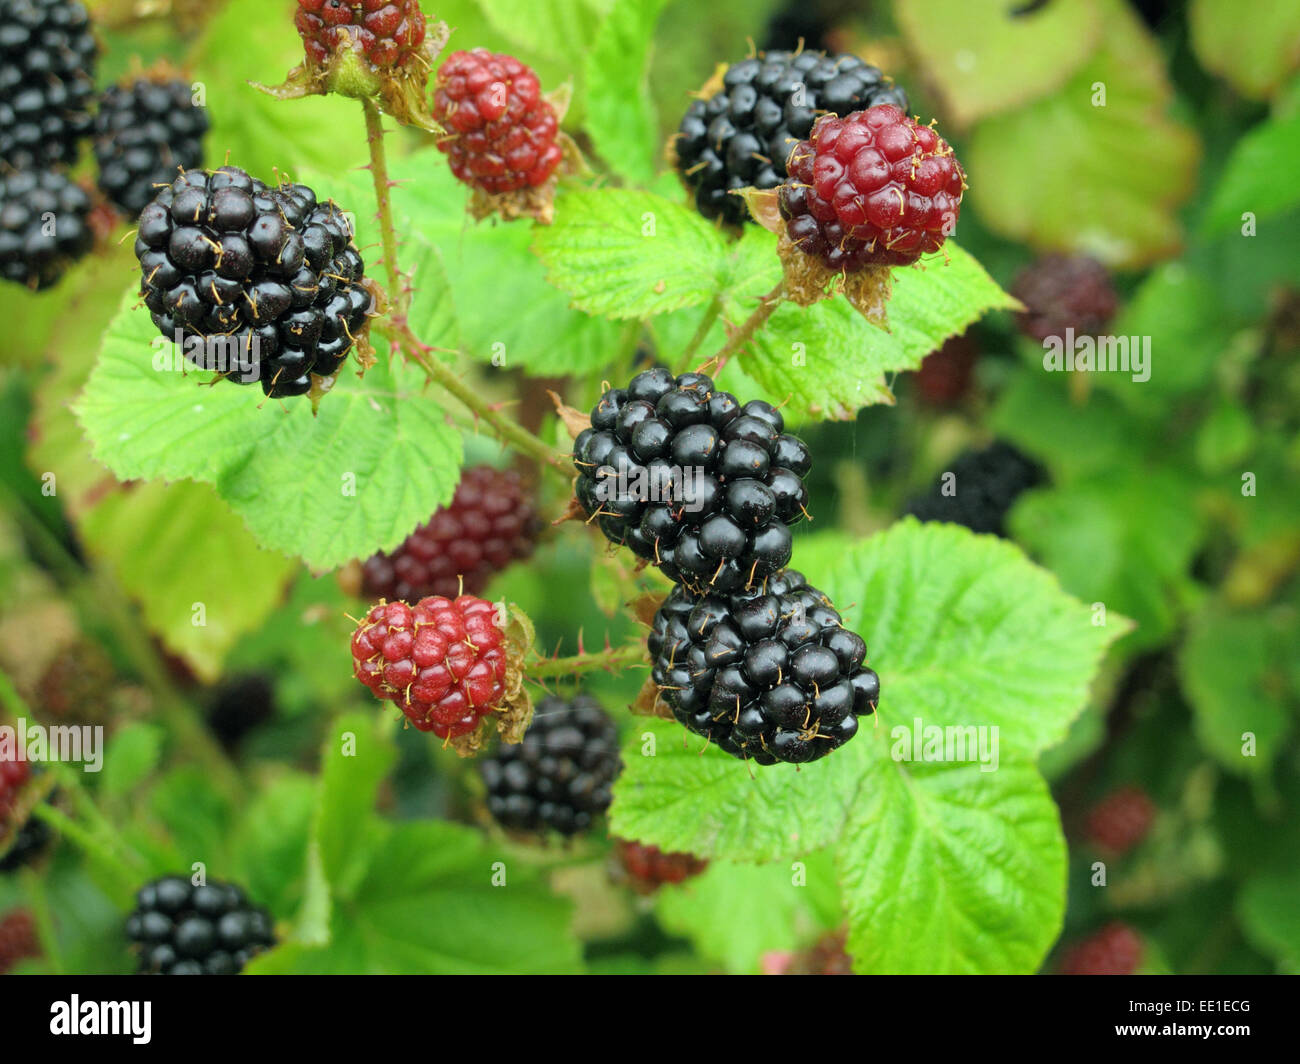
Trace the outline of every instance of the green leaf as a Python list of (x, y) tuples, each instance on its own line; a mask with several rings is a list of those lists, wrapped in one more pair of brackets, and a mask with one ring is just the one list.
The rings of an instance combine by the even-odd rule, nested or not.
[(1097, 5), (1090, 0), (1051, 4), (1025, 17), (1010, 17), (1005, 0), (895, 0), (895, 13), (909, 45), (919, 57), (927, 77), (944, 99), (944, 111), (962, 125), (989, 114), (1014, 108), (1061, 86), (1081, 66), (1100, 40), (1103, 24)]
[[(1230, 771), (1246, 775), (1267, 775), (1293, 724), (1284, 701), (1287, 682), (1283, 671), (1292, 651), (1266, 614), (1230, 613), (1221, 606), (1211, 605), (1196, 615), (1179, 656), (1180, 681), (1192, 708), (1197, 734), (1202, 746)], [(1253, 752), (1246, 750), (1247, 736), (1253, 739)]]
[(336, 722), (323, 748), (319, 804), (312, 832), (313, 842), (319, 846), (322, 870), (335, 896), (350, 897), (364, 874), (375, 842), (368, 827), (374, 819), (373, 810), (379, 785), (395, 762), (396, 752), (391, 740), (380, 735), (374, 714), (350, 713)]
[(729, 973), (758, 974), (764, 952), (795, 949), (823, 931), (833, 929), (839, 922), (838, 888), (834, 863), (825, 851), (808, 856), (798, 874), (787, 862), (753, 865), (723, 861), (714, 862), (701, 874), (679, 885), (661, 888), (656, 898), (655, 913), (664, 930), (689, 938), (699, 953), (722, 964)]
[(654, 28), (668, 0), (624, 0), (614, 5), (599, 27), (585, 64), (586, 106), (585, 126), (603, 160), (617, 172), (642, 183), (650, 180), (660, 167), (658, 116), (649, 89), (648, 78)]
[(81, 527), (91, 552), (112, 571), (125, 591), (140, 602), (146, 624), (170, 651), (185, 659), (200, 677), (213, 682), (219, 675), (227, 653), (239, 637), (258, 628), (276, 606), (293, 566), (287, 558), (260, 548), (240, 518), (207, 485), (190, 482), (167, 483), (136, 484), (129, 492), (110, 494), (84, 516)]
[(218, 792), (206, 774), (197, 767), (185, 766), (168, 772), (150, 792), (149, 803), (152, 812), (167, 828), (174, 852), (182, 867), (169, 870), (185, 874), (194, 862), (204, 862), (210, 875), (220, 877), (228, 856), (227, 844), (231, 814), (230, 802)]
[[(447, 822), (407, 823), (384, 830), (365, 876), (352, 901), (336, 906), (330, 945), (314, 948), (295, 945), (280, 948), (252, 963), (252, 973), (337, 974), (437, 974), (574, 973), (582, 968), (576, 941), (568, 932), (571, 907), (545, 890), (527, 869), (508, 862), (494, 869), (501, 856), (484, 846), (477, 832)], [(494, 874), (504, 871), (505, 885), (493, 886)]]
[(595, 35), (602, 15), (614, 5), (614, 0), (479, 0), (479, 5), (495, 29), (517, 45), (552, 59), (572, 62), (576, 54), (581, 54)]
[(1237, 914), (1251, 943), (1264, 952), (1277, 958), (1286, 970), (1294, 973), (1300, 970), (1300, 911), (1295, 902), (1300, 893), (1300, 879), (1294, 870), (1286, 872), (1266, 874), (1252, 878), (1243, 888), (1237, 900)]
[(623, 189), (582, 189), (564, 192), (557, 200), (555, 224), (537, 229), (533, 247), (546, 267), (549, 282), (569, 295), (576, 309), (613, 318), (641, 318), (706, 302), (719, 290), (719, 267), (728, 251), (720, 232), (696, 213), (650, 193)]
[(1002, 749), (1035, 753), (1061, 740), (1087, 701), (1089, 682), (1108, 644), (1122, 634), (1128, 623), (1112, 613), (1105, 626), (1093, 625), (1091, 610), (1065, 593), (1052, 575), (1029, 562), (1020, 550), (1006, 541), (945, 524), (921, 524), (909, 518), (887, 531), (857, 543), (826, 571), (808, 571), (809, 579), (835, 601), (847, 624), (866, 639), (871, 664), (881, 675), (880, 725), (899, 724), (910, 728), (915, 717), (938, 726), (997, 725)]
[[(1202, 230), (1207, 234), (1241, 232), (1245, 227), (1248, 213), (1258, 225), (1260, 219), (1267, 219), (1300, 203), (1300, 189), (1294, 181), (1278, 180), (1278, 174), (1295, 173), (1300, 166), (1300, 111), (1286, 116), (1275, 116), (1246, 132), (1234, 146), (1202, 220)], [(1242, 233), (1241, 240), (1253, 242), (1253, 237)], [(1255, 20), (1238, 20), (1243, 25), (1253, 24)]]
[(294, 772), (275, 780), (249, 803), (233, 833), (232, 847), (239, 878), (254, 898), (277, 918), (290, 918), (301, 902), (307, 867), (308, 842), (320, 791), (319, 782), (305, 774)]
[(979, 765), (939, 762), (896, 764), (883, 755), (883, 740), (874, 740), (876, 751), (838, 851), (850, 927), (848, 948), (858, 971), (880, 974), (951, 973), (1033, 973), (1060, 931), (1065, 902), (1066, 851), (1058, 815), (1046, 786), (1032, 766), (1004, 759), (993, 773), (982, 773)]
[(154, 771), (160, 761), (165, 735), (160, 726), (144, 723), (133, 723), (120, 728), (108, 743), (99, 783), (100, 790), (108, 797), (123, 796)]
[(1268, 3), (1252, 6), (1247, 17), (1240, 6), (1229, 0), (1192, 0), (1188, 14), (1191, 45), (1200, 62), (1209, 70), (1222, 76), (1242, 95), (1261, 99), (1270, 97), (1290, 73), (1300, 68), (1300, 7), (1286, 3)]
[[(1183, 238), (1174, 210), (1192, 190), (1200, 144), (1192, 129), (1165, 116), (1171, 93), (1160, 51), (1128, 6), (1115, 0), (1097, 0), (1107, 32), (1097, 52), (1060, 90), (1017, 111), (985, 119), (974, 130), (966, 156), (972, 183), (968, 198), (983, 222), (1000, 235), (1038, 247), (1087, 252), (1110, 264), (1138, 267), (1177, 251)], [(1099, 86), (1105, 89), (1105, 106), (1094, 104)]]
[[(802, 308), (790, 303), (781, 304), (737, 361), (740, 369), (771, 395), (790, 398), (793, 410), (819, 418), (852, 419), (863, 406), (894, 401), (886, 375), (918, 368), (924, 357), (992, 309), (1016, 307), (1016, 301), (1004, 292), (973, 257), (949, 240), (942, 253), (927, 257), (917, 267), (894, 270), (894, 291), (888, 307), (889, 333), (869, 323), (841, 297)], [(748, 314), (754, 304), (739, 304), (731, 314), (737, 320)], [(775, 241), (767, 234), (774, 259)]]
[(440, 407), (425, 394), (425, 378), (418, 368), (381, 359), (360, 381), (345, 370), (314, 416), (307, 401), (263, 402), (258, 388), (221, 382), (209, 389), (200, 385), (209, 375), (154, 368), (189, 364), (159, 334), (131, 291), (106, 333), (98, 364), (74, 408), (97, 457), (121, 479), (191, 479), (212, 483), (262, 545), (304, 558), (312, 567), (327, 568), (392, 547), (453, 494), (461, 458), (460, 435), (447, 424)]

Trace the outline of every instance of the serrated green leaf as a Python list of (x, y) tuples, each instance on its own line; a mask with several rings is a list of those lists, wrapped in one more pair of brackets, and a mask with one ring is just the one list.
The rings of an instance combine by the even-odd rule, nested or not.
[(567, 294), (576, 309), (617, 319), (640, 318), (707, 302), (717, 291), (718, 262), (728, 254), (722, 233), (692, 211), (650, 193), (625, 189), (582, 189), (564, 192), (557, 200), (555, 224), (537, 229), (533, 247), (546, 267), (549, 282)]
[(420, 340), (433, 347), (454, 351), (459, 347), (460, 340), (451, 288), (441, 254), (435, 246), (417, 234), (413, 240), (403, 263), (404, 269), (408, 272), (412, 289), (412, 297), (407, 316), (411, 329)]
[[(1300, 203), (1300, 189), (1296, 182), (1277, 180), (1278, 173), (1295, 173), (1300, 166), (1300, 112), (1286, 116), (1275, 116), (1248, 131), (1234, 146), (1202, 219), (1202, 230), (1208, 234), (1236, 232), (1253, 245), (1253, 237), (1244, 234), (1249, 215), (1256, 228), (1272, 217)], [(1253, 20), (1238, 20), (1247, 24)]]
[(982, 773), (980, 765), (945, 762), (897, 764), (884, 755), (884, 738), (874, 740), (875, 752), (837, 854), (850, 924), (848, 948), (858, 971), (872, 973), (1029, 973), (1035, 971), (1060, 930), (1065, 904), (1066, 851), (1057, 811), (1044, 782), (1032, 766), (1003, 759), (995, 772)]
[(603, 160), (617, 172), (637, 181), (647, 182), (660, 167), (658, 118), (649, 90), (648, 73), (654, 28), (668, 0), (623, 0), (613, 6), (598, 28), (585, 65), (586, 103), (585, 126)]
[[(1293, 724), (1285, 702), (1284, 662), (1290, 659), (1267, 615), (1236, 613), (1212, 605), (1202, 610), (1194, 619), (1179, 656), (1180, 682), (1193, 710), (1196, 730), (1202, 746), (1230, 771), (1245, 775), (1267, 775)], [(1246, 749), (1249, 736), (1253, 749)]]
[(307, 401), (262, 402), (258, 388), (222, 382), (208, 389), (200, 384), (209, 374), (154, 369), (155, 356), (172, 365), (184, 361), (157, 333), (144, 307), (132, 309), (136, 299), (130, 291), (105, 335), (99, 361), (74, 408), (98, 458), (121, 479), (192, 479), (212, 483), (262, 545), (305, 559), (312, 567), (327, 568), (392, 547), (453, 494), (462, 453), (459, 434), (447, 424), (440, 406), (426, 394), (423, 372), (404, 363), (393, 366), (385, 357), (359, 381), (346, 368), (314, 417)]
[(1188, 13), (1191, 45), (1200, 62), (1209, 70), (1223, 76), (1242, 94), (1254, 98), (1269, 98), (1290, 73), (1300, 68), (1300, 8), (1293, 4), (1268, 3), (1251, 6), (1249, 17), (1244, 17), (1241, 7), (1230, 0), (1192, 0)]
[(335, 724), (323, 748), (319, 802), (312, 830), (312, 842), (319, 847), (322, 870), (335, 897), (351, 897), (363, 876), (376, 841), (369, 825), (375, 822), (374, 805), (379, 785), (394, 763), (397, 754), (391, 739), (381, 736), (374, 714), (353, 713), (340, 718)]
[(108, 742), (98, 788), (109, 797), (123, 796), (154, 771), (160, 760), (165, 736), (163, 730), (155, 725), (143, 723), (131, 723), (119, 729)]
[(290, 773), (272, 782), (249, 803), (233, 833), (232, 846), (234, 864), (239, 871), (239, 879), (258, 903), (264, 906), (278, 919), (291, 917), (302, 900), (306, 873), (309, 838), (320, 789), (316, 779), (301, 773)]
[(203, 862), (209, 875), (220, 879), (228, 857), (227, 841), (232, 810), (229, 801), (218, 791), (205, 773), (197, 767), (185, 766), (171, 771), (159, 780), (149, 794), (149, 805), (156, 818), (166, 826), (179, 867), (166, 870), (187, 875), (193, 862)]
[(614, 6), (615, 0), (478, 0), (479, 5), (494, 28), (516, 44), (548, 58), (572, 62), (575, 54), (581, 54), (595, 35), (602, 16)]

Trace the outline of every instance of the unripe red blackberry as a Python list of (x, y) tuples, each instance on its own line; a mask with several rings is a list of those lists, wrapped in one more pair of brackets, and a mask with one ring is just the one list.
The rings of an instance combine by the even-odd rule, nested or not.
[(439, 68), (432, 112), (448, 133), (439, 143), (439, 149), (448, 155), (452, 172), (461, 182), (495, 195), (539, 187), (552, 177), (564, 154), (557, 140), (558, 120), (553, 105), (542, 96), (537, 75), (518, 59), (478, 48), (451, 54)]
[(30, 911), (24, 908), (7, 912), (0, 920), (0, 975), (7, 974), (22, 960), (40, 957), (41, 953), (35, 922)]
[(1130, 975), (1135, 973), (1142, 962), (1144, 950), (1141, 938), (1135, 929), (1121, 922), (1112, 922), (1088, 938), (1074, 945), (1063, 957), (1059, 968), (1060, 974), (1075, 975)]
[(79, 143), (90, 131), (96, 55), (96, 46), (85, 7), (73, 0), (0, 0), (0, 168), (24, 169), (72, 164), (77, 158)]
[(931, 406), (944, 407), (957, 403), (969, 393), (976, 364), (980, 355), (979, 347), (966, 333), (950, 338), (939, 348), (925, 357), (917, 370), (914, 378), (918, 394), (923, 401)]
[(255, 955), (275, 944), (272, 921), (267, 911), (251, 903), (240, 886), (214, 881), (195, 887), (187, 877), (166, 876), (146, 884), (137, 894), (135, 908), (126, 921), (125, 930), (138, 956), (140, 974), (193, 975), (237, 975)]
[(507, 648), (495, 605), (469, 595), (462, 595), (453, 600), (439, 596), (427, 597), (412, 605), (401, 602), (375, 604), (360, 623), (351, 640), (355, 676), (378, 697), (396, 703), (415, 727), (449, 740), (475, 731), (484, 717), (498, 709), (506, 693)]
[(1129, 852), (1144, 839), (1153, 825), (1157, 809), (1144, 790), (1135, 786), (1123, 786), (1109, 793), (1089, 811), (1086, 823), (1086, 833), (1088, 840), (1101, 849), (1119, 855)]
[(40, 290), (56, 284), (71, 264), (91, 250), (94, 238), (89, 220), (92, 207), (91, 200), (83, 188), (61, 173), (43, 170), (21, 170), (0, 177), (0, 278)]
[(867, 648), (859, 635), (843, 627), (841, 617), (823, 593), (807, 584), (801, 573), (787, 570), (768, 578), (763, 587), (745, 593), (696, 595), (681, 585), (673, 590), (655, 615), (647, 642), (652, 659), (652, 679), (676, 720), (731, 755), (767, 766), (779, 762), (802, 763), (819, 759), (853, 738), (859, 727), (857, 717), (875, 712), (881, 686), (877, 674), (863, 665)]
[(639, 893), (650, 894), (664, 885), (676, 884), (701, 873), (707, 866), (708, 862), (689, 853), (677, 852), (665, 852), (654, 846), (621, 839), (616, 841), (616, 852), (623, 875), (631, 888)]
[(366, 597), (413, 602), (432, 594), (452, 598), (462, 592), (473, 594), (481, 592), (493, 576), (514, 561), (531, 556), (540, 526), (531, 488), (517, 472), (499, 470), (489, 466), (476, 466), (464, 470), (451, 503), (441, 508), (392, 552), (381, 552), (368, 559), (363, 566), (363, 592)]
[(52, 836), (49, 826), (43, 819), (30, 815), (20, 820), (23, 793), (30, 783), (31, 775), (29, 763), (24, 760), (13, 760), (0, 758), (0, 872), (9, 873), (30, 863), (44, 852)]
[(240, 384), (259, 382), (265, 395), (276, 397), (303, 395), (312, 389), (312, 378), (335, 374), (366, 325), (373, 297), (364, 283), (362, 258), (354, 246), (349, 221), (332, 200), (320, 204), (309, 187), (287, 183), (272, 189), (236, 167), (226, 166), (214, 171), (191, 170), (161, 189), (141, 213), (135, 250), (141, 269), (142, 296), (161, 335), (180, 342), (186, 359)]
[(890, 103), (907, 110), (907, 96), (877, 68), (852, 55), (829, 55), (816, 51), (770, 51), (731, 65), (723, 76), (721, 89), (708, 98), (695, 100), (685, 113), (672, 147), (676, 168), (702, 215), (737, 225), (749, 219), (745, 204), (734, 192), (740, 188), (774, 189), (787, 180), (787, 159), (794, 144), (808, 137), (818, 114), (842, 115), (878, 104)]
[(95, 121), (93, 147), (99, 170), (98, 186), (107, 198), (124, 213), (135, 218), (155, 196), (161, 186), (170, 185), (180, 171), (199, 168), (203, 161), (203, 138), (210, 126), (205, 108), (194, 106), (190, 82), (178, 79), (160, 80), (144, 77), (110, 88), (101, 96)]
[(1063, 337), (1069, 328), (1078, 336), (1094, 336), (1104, 332), (1118, 309), (1119, 299), (1108, 271), (1099, 261), (1083, 255), (1048, 254), (1038, 259), (1017, 276), (1011, 288), (1011, 293), (1025, 305), (1026, 310), (1016, 314), (1017, 324), (1024, 335), (1041, 342), (1052, 336)]
[(929, 126), (921, 125), (894, 105), (883, 104), (839, 118), (830, 115), (817, 119), (809, 139), (794, 146), (788, 161), (790, 179), (779, 191), (779, 204), (789, 240), (804, 253), (816, 257), (830, 270), (852, 272), (869, 265), (906, 265), (940, 248), (957, 223), (966, 178), (949, 145)]
[(504, 827), (519, 832), (537, 832), (549, 829), (569, 836), (586, 830), (610, 805), (612, 785), (621, 767), (617, 728), (595, 699), (581, 694), (569, 702), (551, 695), (537, 702), (532, 721), (519, 744), (502, 744), (492, 756), (479, 760), (479, 771), (487, 791), (487, 807), (493, 818)]
[(294, 21), (309, 60), (324, 65), (339, 45), (354, 45), (376, 69), (390, 69), (403, 65), (415, 55), (425, 38), (426, 22), (417, 0), (299, 0)]
[(807, 446), (785, 432), (782, 413), (760, 399), (741, 404), (733, 394), (715, 389), (712, 379), (701, 373), (673, 374), (660, 366), (636, 375), (626, 388), (608, 390), (591, 411), (591, 424), (574, 442), (577, 500), (611, 542), (624, 544), (676, 581), (721, 592), (757, 585), (789, 563), (792, 551), (790, 526), (804, 518), (807, 492), (802, 480), (812, 464)]

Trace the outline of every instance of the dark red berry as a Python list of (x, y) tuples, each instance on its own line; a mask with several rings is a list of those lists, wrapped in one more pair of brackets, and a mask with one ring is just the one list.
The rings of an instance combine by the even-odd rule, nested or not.
[(412, 602), (431, 594), (452, 598), (462, 592), (473, 594), (481, 592), (493, 576), (515, 561), (531, 556), (540, 526), (531, 488), (517, 472), (499, 470), (489, 466), (476, 466), (464, 470), (451, 503), (441, 508), (392, 552), (382, 552), (369, 558), (363, 566), (363, 592), (368, 599), (382, 598)]
[(536, 73), (515, 58), (478, 48), (451, 54), (438, 70), (433, 112), (448, 134), (439, 144), (458, 180), (492, 194), (502, 194), (542, 185), (554, 172), (564, 155), (557, 140), (558, 122), (554, 108), (542, 95)]
[(1154, 822), (1157, 810), (1153, 802), (1141, 788), (1134, 786), (1123, 786), (1108, 794), (1089, 811), (1086, 823), (1086, 833), (1088, 840), (1101, 849), (1117, 854), (1124, 854), (1139, 844), (1146, 836)]
[(1012, 292), (1025, 306), (1027, 310), (1016, 315), (1017, 324), (1024, 334), (1040, 342), (1052, 336), (1063, 337), (1069, 328), (1077, 335), (1097, 335), (1104, 331), (1116, 313), (1119, 300), (1108, 271), (1101, 263), (1087, 256), (1049, 254), (1040, 258), (1020, 273), (1012, 284)]
[(916, 388), (922, 400), (933, 406), (944, 407), (957, 403), (969, 393), (980, 348), (965, 334), (948, 339), (942, 346), (925, 357), (915, 375)]
[(1070, 975), (1130, 975), (1135, 973), (1142, 961), (1144, 950), (1141, 938), (1133, 928), (1120, 922), (1112, 922), (1088, 938), (1076, 944), (1066, 952), (1060, 964), (1060, 973)]
[(353, 45), (376, 69), (391, 69), (403, 66), (415, 53), (424, 40), (427, 25), (417, 0), (299, 0), (294, 20), (308, 58), (318, 64), (325, 64), (338, 47)]
[(498, 623), (496, 606), (468, 594), (452, 599), (440, 596), (427, 597), (412, 605), (401, 602), (375, 604), (359, 625), (351, 640), (355, 676), (380, 698), (395, 702), (418, 730), (431, 732), (443, 739), (465, 735), (477, 728), (482, 718), (498, 708), (504, 695), (507, 659), (504, 634)]
[(679, 883), (702, 872), (707, 866), (708, 862), (691, 854), (680, 852), (665, 852), (654, 846), (626, 840), (616, 840), (616, 853), (628, 885), (639, 893), (651, 893), (664, 885)]
[(22, 960), (40, 957), (41, 951), (34, 920), (29, 910), (11, 910), (0, 919), (0, 974), (7, 974)]

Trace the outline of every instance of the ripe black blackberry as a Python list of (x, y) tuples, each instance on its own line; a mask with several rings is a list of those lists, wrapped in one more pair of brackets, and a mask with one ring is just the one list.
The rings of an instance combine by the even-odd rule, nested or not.
[(674, 142), (677, 169), (704, 217), (738, 225), (749, 217), (744, 201), (732, 191), (749, 186), (762, 189), (775, 189), (787, 179), (786, 163), (792, 146), (809, 136), (814, 120), (821, 114), (845, 115), (880, 104), (893, 104), (907, 112), (907, 95), (877, 68), (852, 55), (831, 55), (816, 51), (769, 51), (730, 66), (723, 77), (723, 87), (710, 98), (694, 100), (685, 114)]
[(949, 522), (965, 526), (973, 531), (1005, 536), (1005, 516), (1021, 493), (1044, 482), (1045, 473), (1037, 463), (1005, 441), (997, 441), (981, 451), (967, 451), (957, 457), (948, 472), (952, 474), (951, 482), (942, 474), (927, 493), (912, 500), (904, 512), (924, 521)]
[(55, 284), (72, 263), (90, 251), (94, 238), (89, 222), (91, 199), (84, 189), (63, 174), (44, 170), (22, 170), (6, 175), (0, 175), (0, 278), (40, 290)]
[(843, 627), (841, 617), (823, 593), (808, 584), (800, 572), (787, 570), (768, 579), (763, 589), (731, 595), (697, 595), (680, 585), (669, 595), (654, 618), (648, 644), (653, 663), (651, 676), (676, 719), (691, 731), (707, 738), (731, 755), (767, 766), (779, 762), (802, 763), (816, 760), (852, 739), (859, 727), (857, 717), (873, 713), (879, 698), (879, 677), (863, 664), (867, 648), (859, 635)]
[(238, 974), (253, 956), (275, 944), (271, 918), (265, 910), (252, 904), (239, 886), (215, 881), (197, 887), (183, 876), (166, 876), (146, 884), (137, 894), (135, 910), (128, 916), (124, 930), (138, 952), (140, 974), (199, 975)]
[(508, 829), (525, 832), (539, 832), (549, 828), (568, 836), (587, 830), (610, 805), (612, 785), (621, 768), (617, 728), (595, 699), (581, 694), (569, 702), (551, 695), (536, 703), (533, 720), (520, 744), (502, 744), (493, 756), (479, 760), (480, 775), (486, 787), (488, 810), (497, 822)]
[(741, 404), (732, 394), (716, 390), (710, 377), (692, 372), (675, 377), (661, 366), (636, 375), (627, 387), (606, 392), (591, 413), (591, 426), (575, 439), (574, 462), (579, 474), (575, 490), (578, 501), (612, 542), (627, 545), (640, 557), (655, 563), (672, 579), (698, 588), (731, 591), (754, 585), (789, 563), (793, 540), (789, 527), (804, 517), (807, 492), (802, 479), (812, 465), (808, 449), (800, 440), (785, 433), (781, 412), (760, 399)]
[(15, 833), (10, 844), (0, 857), (0, 873), (10, 873), (35, 862), (45, 853), (54, 835), (48, 823), (39, 817), (30, 816)]
[(274, 685), (270, 677), (256, 672), (234, 676), (221, 683), (212, 694), (207, 713), (209, 727), (227, 750), (236, 750), (248, 732), (271, 718), (275, 711), (275, 696)]
[(187, 360), (242, 384), (259, 381), (266, 396), (281, 397), (307, 394), (314, 376), (327, 377), (337, 372), (365, 323), (373, 298), (363, 282), (363, 260), (353, 245), (349, 222), (331, 200), (320, 204), (309, 187), (287, 183), (272, 189), (236, 167), (226, 166), (214, 171), (191, 170), (163, 187), (141, 213), (135, 251), (142, 270), (142, 295), (161, 334), (180, 343)]
[(99, 170), (98, 187), (115, 206), (135, 218), (156, 195), (159, 186), (171, 184), (178, 172), (199, 167), (203, 161), (202, 140), (210, 125), (204, 108), (193, 105), (191, 84), (181, 80), (156, 80), (142, 76), (124, 85), (112, 86), (101, 96), (95, 121), (93, 147)]
[(19, 169), (71, 164), (76, 159), (80, 140), (89, 134), (92, 120), (90, 106), (94, 91), (96, 47), (85, 7), (73, 0), (0, 0), (0, 166)]

